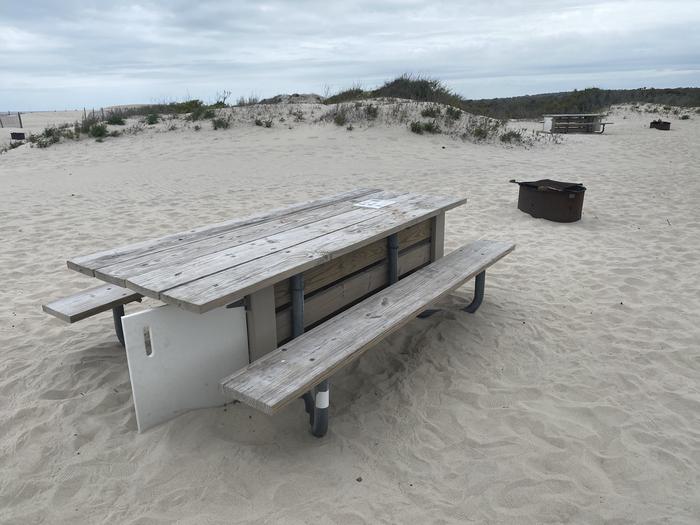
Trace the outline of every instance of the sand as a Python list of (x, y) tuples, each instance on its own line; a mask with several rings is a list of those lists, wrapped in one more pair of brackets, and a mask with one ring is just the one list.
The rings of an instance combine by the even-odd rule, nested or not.
[[(466, 142), (442, 135), (418, 136), (398, 126), (368, 125), (349, 131), (333, 124), (303, 122), (266, 128), (247, 123), (224, 130), (181, 128), (169, 132), (153, 130), (96, 143), (92, 140), (62, 143), (46, 149), (21, 147), (0, 156), (0, 349), (0, 523), (341, 523), (697, 523), (700, 516), (700, 249), (700, 115), (681, 121), (674, 117), (670, 133), (647, 129), (653, 116), (618, 107), (611, 117), (615, 124), (602, 136), (567, 136), (562, 144), (541, 143), (528, 148)], [(361, 186), (468, 196), (468, 205), (447, 214), (446, 251), (478, 238), (514, 240), (518, 249), (488, 272), (485, 302), (474, 316), (456, 309), (472, 294), (468, 285), (442, 304), (449, 308), (427, 320), (415, 320), (332, 378), (330, 432), (322, 441), (309, 435), (301, 401), (271, 418), (242, 405), (194, 411), (144, 433), (137, 434), (125, 355), (114, 335), (108, 313), (69, 326), (42, 313), (41, 303), (91, 285), (95, 281), (66, 269), (65, 260), (72, 256)], [(548, 177), (587, 185), (582, 221), (560, 225), (531, 217), (516, 209), (517, 189), (508, 179), (531, 180)]]

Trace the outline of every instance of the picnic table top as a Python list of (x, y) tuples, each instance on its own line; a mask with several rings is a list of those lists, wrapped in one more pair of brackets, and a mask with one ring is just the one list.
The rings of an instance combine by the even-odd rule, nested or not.
[(450, 196), (421, 195), (413, 193), (385, 191), (374, 189), (358, 189), (336, 195), (271, 211), (264, 214), (227, 221), (70, 259), (67, 264), (69, 268), (197, 313), (202, 313), (237, 301), (249, 294), (378, 240), (465, 203), (467, 199)]

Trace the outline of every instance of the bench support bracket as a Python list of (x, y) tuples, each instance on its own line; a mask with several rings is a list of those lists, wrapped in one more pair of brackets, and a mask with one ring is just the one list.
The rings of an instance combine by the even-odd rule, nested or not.
[(118, 339), (122, 347), (125, 347), (125, 343), (122, 323), (121, 319), (125, 313), (124, 309), (124, 305), (119, 305), (112, 308), (113, 318), (115, 331)]
[[(469, 313), (473, 313), (476, 312), (483, 302), (485, 287), (485, 278), (486, 272), (484, 270), (475, 277), (475, 291), (473, 299), (471, 303), (461, 309)], [(417, 318), (425, 319), (440, 311), (440, 309), (428, 309), (419, 314)]]
[(484, 294), (485, 288), (485, 271), (483, 271), (477, 275), (475, 279), (475, 291), (473, 299), (470, 304), (463, 308), (463, 310), (469, 313), (474, 313), (479, 308), (483, 301)]

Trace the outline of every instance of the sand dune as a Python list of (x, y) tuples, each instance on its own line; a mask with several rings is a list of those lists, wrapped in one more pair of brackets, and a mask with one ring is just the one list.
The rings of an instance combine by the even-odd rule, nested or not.
[[(46, 149), (21, 147), (0, 156), (0, 273), (3, 285), (0, 291), (0, 470), (0, 522), (7, 523), (565, 523), (697, 523), (700, 515), (700, 292), (700, 116), (673, 121), (670, 133), (647, 129), (653, 116), (618, 107), (610, 117), (615, 123), (603, 136), (567, 136), (562, 144), (538, 143), (529, 148), (467, 142), (442, 135), (414, 135), (403, 126), (367, 125), (348, 131), (331, 123), (287, 122), (268, 129), (243, 122), (225, 130), (162, 127), (97, 143), (92, 140), (62, 143)], [(192, 412), (142, 434), (137, 434), (125, 355), (113, 334), (109, 314), (68, 326), (42, 313), (40, 304), (95, 282), (65, 268), (65, 260), (72, 256), (360, 186), (468, 196), (468, 205), (447, 214), (446, 251), (477, 238), (514, 240), (519, 248), (488, 272), (485, 304), (472, 316), (453, 307), (426, 320), (415, 320), (332, 379), (330, 435), (319, 441), (308, 433), (301, 402), (271, 418), (239, 404)], [(533, 219), (516, 209), (517, 189), (508, 179), (530, 180), (548, 177), (587, 185), (582, 221), (570, 225)], [(468, 285), (444, 305), (458, 306), (472, 294)]]

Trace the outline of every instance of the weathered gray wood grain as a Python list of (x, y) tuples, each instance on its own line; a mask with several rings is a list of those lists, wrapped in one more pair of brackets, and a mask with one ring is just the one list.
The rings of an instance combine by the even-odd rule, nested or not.
[(459, 249), (408, 276), (279, 348), (245, 368), (222, 380), (221, 385), (225, 393), (268, 414), (274, 413), (361, 355), (370, 347), (411, 320), (446, 294), (472, 278), (514, 249), (514, 245), (508, 242), (480, 240)]
[[(387, 242), (385, 238), (304, 272), (304, 287), (307, 295), (364, 268), (387, 258)], [(425, 221), (398, 232), (399, 246), (402, 250), (429, 238), (431, 234), (431, 221)], [(290, 302), (289, 286), (286, 280), (275, 285), (275, 303), (277, 308), (282, 307)]]
[(52, 315), (66, 322), (71, 323), (81, 320), (101, 312), (109, 310), (116, 306), (139, 300), (142, 296), (136, 292), (110, 284), (107, 284), (85, 290), (67, 297), (53, 301), (42, 306), (43, 311)]
[[(151, 297), (158, 298), (160, 292), (170, 289), (251, 261), (256, 260), (259, 267), (264, 268), (266, 264), (264, 257), (281, 251), (376, 217), (389, 214), (394, 207), (374, 209), (355, 207), (350, 210), (318, 221), (248, 242), (244, 244), (203, 256), (187, 261), (157, 268), (152, 271), (129, 278), (126, 283), (129, 288)], [(405, 206), (411, 201), (409, 195), (395, 197), (396, 207)]]
[(371, 194), (380, 192), (376, 189), (361, 188), (355, 190), (278, 209), (245, 218), (238, 218), (211, 225), (204, 226), (157, 238), (129, 244), (123, 246), (73, 258), (66, 262), (69, 268), (82, 273), (92, 276), (97, 269), (108, 265), (127, 260), (149, 253), (153, 253), (170, 247), (187, 243), (245, 226), (262, 223), (278, 218), (290, 215), (300, 211), (327, 206), (332, 204), (362, 197), (370, 198)]
[[(304, 311), (304, 326), (308, 327), (327, 317), (336, 313), (361, 298), (380, 289), (388, 284), (388, 264), (384, 262), (373, 266), (333, 284), (305, 300)], [(430, 261), (430, 244), (423, 243), (409, 248), (400, 254), (398, 264), (398, 272), (400, 277), (422, 266)], [(284, 341), (291, 337), (291, 308), (286, 308), (277, 312), (276, 318), (277, 334), (277, 341)]]
[[(298, 212), (265, 222), (238, 228), (155, 252), (150, 253), (96, 269), (95, 277), (122, 286), (126, 286), (126, 281), (148, 273), (173, 267), (177, 265), (185, 265), (195, 259), (227, 250), (255, 241), (344, 213), (358, 209), (353, 205), (367, 197), (363, 196), (358, 198)], [(371, 198), (396, 198), (399, 194), (395, 192), (380, 192), (371, 194)]]
[[(157, 297), (165, 302), (174, 304), (191, 311), (202, 313), (242, 298), (250, 293), (331, 260), (453, 208), (466, 203), (465, 199), (441, 196), (415, 196), (399, 208), (391, 209), (386, 213), (294, 246), (272, 253), (261, 259), (242, 264), (161, 292)], [(147, 291), (129, 282), (128, 286), (136, 291)]]
[(247, 327), (249, 355), (249, 363), (258, 359), (277, 348), (276, 321), (274, 291), (273, 287), (267, 287), (248, 296), (246, 307)]
[(440, 258), (444, 255), (445, 221), (445, 213), (440, 213), (432, 219), (431, 240), (431, 261), (434, 261)]

